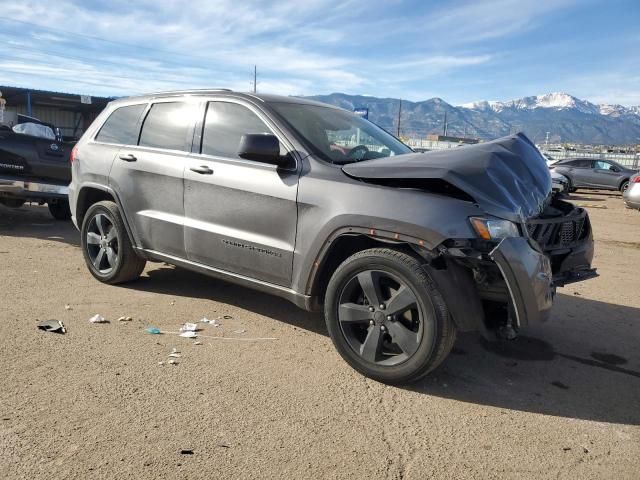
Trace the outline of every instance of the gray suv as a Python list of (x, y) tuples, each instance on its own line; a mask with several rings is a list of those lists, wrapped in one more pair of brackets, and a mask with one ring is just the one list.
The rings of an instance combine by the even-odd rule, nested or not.
[(521, 134), (481, 144), (419, 155), (378, 126), (345, 110), (298, 98), (237, 93), (225, 90), (196, 90), (155, 94), (113, 101), (89, 128), (72, 152), (72, 182), (69, 188), (73, 221), (81, 232), (82, 251), (89, 271), (100, 281), (113, 284), (135, 280), (149, 261), (166, 262), (284, 297), (307, 310), (324, 310), (328, 331), (339, 353), (351, 366), (371, 378), (390, 383), (413, 382), (436, 368), (450, 352), (458, 331), (477, 331), (489, 339), (514, 337), (520, 329), (548, 319), (556, 287), (597, 275), (591, 267), (593, 240), (587, 212), (551, 195), (551, 182), (544, 158), (530, 141)]

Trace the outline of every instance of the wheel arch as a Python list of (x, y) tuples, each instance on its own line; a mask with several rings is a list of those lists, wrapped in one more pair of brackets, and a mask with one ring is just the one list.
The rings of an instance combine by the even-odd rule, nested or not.
[(137, 240), (124, 213), (121, 202), (116, 192), (109, 188), (103, 185), (93, 184), (89, 184), (81, 187), (77, 195), (75, 215), (78, 227), (81, 229), (85, 214), (92, 205), (101, 201), (113, 201), (118, 207), (128, 236), (135, 248), (138, 244)]

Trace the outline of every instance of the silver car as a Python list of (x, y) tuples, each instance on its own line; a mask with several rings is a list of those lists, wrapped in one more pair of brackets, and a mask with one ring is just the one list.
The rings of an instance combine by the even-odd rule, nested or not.
[(631, 177), (629, 181), (629, 187), (623, 193), (623, 199), (627, 207), (631, 208), (640, 209), (640, 173)]

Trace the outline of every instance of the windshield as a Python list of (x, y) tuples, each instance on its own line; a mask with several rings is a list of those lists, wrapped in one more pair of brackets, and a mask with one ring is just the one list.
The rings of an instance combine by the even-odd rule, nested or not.
[(335, 108), (311, 105), (287, 103), (274, 103), (270, 105), (312, 149), (314, 153), (327, 162), (343, 165), (354, 162), (411, 153), (411, 149), (391, 135), (367, 120), (349, 112)]

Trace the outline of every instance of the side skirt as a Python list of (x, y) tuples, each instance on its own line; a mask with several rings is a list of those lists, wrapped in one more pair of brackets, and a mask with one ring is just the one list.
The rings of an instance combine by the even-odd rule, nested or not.
[(316, 310), (314, 297), (301, 294), (292, 289), (278, 285), (273, 284), (235, 273), (205, 265), (175, 256), (164, 254), (160, 252), (146, 249), (136, 248), (137, 252), (147, 260), (164, 262), (213, 277), (256, 290), (284, 298), (290, 301), (300, 308), (310, 311)]

